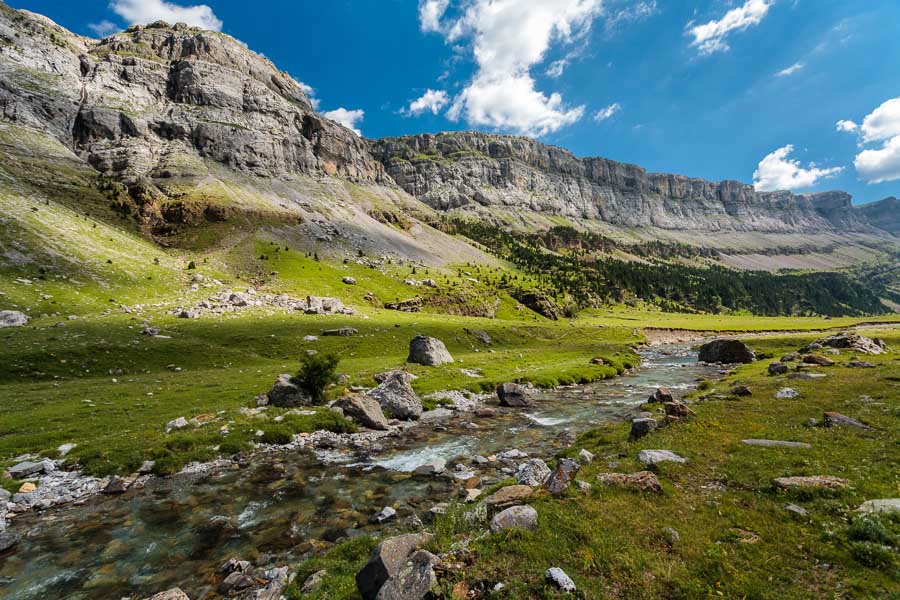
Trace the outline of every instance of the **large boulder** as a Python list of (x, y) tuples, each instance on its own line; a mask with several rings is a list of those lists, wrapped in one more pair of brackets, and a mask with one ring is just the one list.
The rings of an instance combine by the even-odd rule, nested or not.
[(525, 505), (518, 505), (506, 509), (498, 513), (491, 519), (490, 526), (491, 531), (495, 533), (509, 529), (518, 529), (533, 530), (537, 528), (537, 524), (538, 516), (537, 512), (533, 507)]
[(427, 366), (439, 366), (446, 363), (452, 363), (454, 360), (446, 348), (443, 342), (435, 338), (419, 335), (410, 340), (409, 354), (406, 362), (421, 364)]
[(663, 386), (656, 389), (654, 393), (648, 398), (648, 403), (659, 403), (672, 402), (675, 400), (673, 395), (671, 391), (668, 387)]
[(633, 418), (629, 439), (631, 441), (635, 441), (647, 435), (658, 428), (658, 423), (655, 419), (648, 417)]
[(357, 588), (364, 600), (387, 599), (379, 594), (382, 589), (389, 580), (397, 576), (406, 566), (408, 561), (415, 551), (428, 543), (433, 538), (432, 534), (424, 533), (401, 535), (384, 540), (374, 549), (367, 563), (356, 575)]
[(552, 494), (560, 494), (566, 491), (569, 487), (580, 467), (578, 462), (569, 458), (561, 458), (545, 484), (547, 488)]
[(308, 296), (307, 299), (305, 312), (308, 314), (334, 314), (342, 312), (345, 307), (340, 299), (331, 297), (324, 297)]
[(698, 359), (702, 362), (713, 363), (750, 363), (756, 360), (755, 355), (747, 345), (736, 339), (717, 339), (704, 344), (700, 347)]
[(424, 550), (418, 550), (411, 555), (397, 573), (388, 579), (379, 591), (376, 597), (379, 600), (423, 600), (439, 582), (433, 568), (442, 562), (436, 555)]
[(311, 397), (292, 382), (292, 377), (287, 374), (280, 374), (267, 394), (269, 404), (278, 407), (290, 407), (307, 406), (313, 403)]
[(0, 313), (0, 328), (13, 327), (18, 327), (26, 325), (28, 321), (28, 318), (26, 314), (19, 311), (9, 310), (2, 310)]
[(519, 465), (516, 477), (518, 484), (534, 487), (538, 487), (544, 484), (551, 475), (551, 471), (545, 462), (539, 458), (530, 459), (526, 462)]
[(526, 485), (511, 485), (499, 489), (484, 500), (486, 506), (490, 515), (510, 506), (519, 504), (534, 494), (534, 488)]
[(377, 400), (361, 394), (352, 394), (343, 397), (334, 402), (333, 406), (340, 408), (345, 416), (362, 426), (370, 429), (379, 430), (387, 430), (389, 427), (388, 421), (384, 414)]
[(410, 375), (402, 371), (396, 371), (375, 388), (369, 391), (367, 395), (377, 401), (384, 412), (391, 417), (404, 420), (417, 420), (423, 412), (422, 402), (410, 384)]
[(521, 384), (513, 383), (504, 383), (497, 387), (496, 392), (501, 406), (510, 407), (529, 407), (531, 403), (527, 393), (527, 388)]

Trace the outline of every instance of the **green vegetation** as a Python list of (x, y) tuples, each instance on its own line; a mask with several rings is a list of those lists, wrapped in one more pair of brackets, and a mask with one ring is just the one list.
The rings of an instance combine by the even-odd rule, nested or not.
[[(896, 497), (900, 459), (897, 393), (900, 377), (900, 360), (893, 354), (866, 357), (877, 369), (853, 369), (846, 366), (853, 353), (844, 350), (833, 366), (818, 369), (828, 376), (820, 380), (796, 380), (766, 375), (767, 360), (744, 366), (691, 397), (696, 416), (688, 422), (669, 425), (636, 442), (629, 442), (626, 424), (611, 424), (583, 435), (565, 455), (575, 456), (582, 447), (596, 454), (598, 459), (582, 468), (577, 478), (594, 486), (587, 494), (573, 489), (558, 499), (543, 493), (530, 503), (540, 515), (536, 532), (513, 530), (498, 534), (475, 534), (455, 509), (434, 524), (440, 550), (464, 546), (472, 553), (473, 565), (447, 575), (441, 589), (457, 584), (506, 584), (498, 598), (538, 598), (557, 597), (542, 575), (549, 566), (560, 566), (575, 580), (582, 598), (678, 598), (715, 597), (738, 598), (806, 598), (839, 595), (854, 598), (893, 598), (900, 587), (900, 517), (885, 515), (862, 515), (854, 511), (866, 499)], [(600, 486), (595, 477), (600, 472), (634, 472), (644, 468), (635, 458), (640, 449), (669, 449), (689, 459), (688, 464), (662, 463), (656, 471), (665, 492), (661, 495)], [(327, 564), (331, 574), (324, 584), (342, 592), (320, 597), (353, 598), (352, 576), (366, 561), (365, 551), (354, 554), (341, 545), (300, 567), (301, 577)], [(782, 492), (772, 486), (773, 477), (828, 474), (850, 480), (848, 489), (829, 492)], [(798, 349), (816, 337), (806, 334), (747, 340), (758, 353), (778, 356)], [(807, 425), (809, 417), (821, 421), (823, 411), (837, 411), (872, 425), (875, 430)], [(811, 449), (763, 448), (741, 444), (746, 437), (808, 442)], [(871, 332), (896, 348), (900, 345), (900, 332), (894, 329)], [(784, 385), (800, 390), (800, 398), (776, 401), (773, 394)], [(729, 393), (734, 385), (749, 385), (753, 396), (737, 398)], [(788, 502), (810, 511), (804, 518), (782, 508)]]
[(321, 404), (324, 400), (327, 387), (338, 382), (337, 368), (340, 360), (335, 354), (321, 354), (317, 353), (311, 353), (301, 354), (299, 371), (291, 379), (292, 383), (307, 393), (315, 404)]

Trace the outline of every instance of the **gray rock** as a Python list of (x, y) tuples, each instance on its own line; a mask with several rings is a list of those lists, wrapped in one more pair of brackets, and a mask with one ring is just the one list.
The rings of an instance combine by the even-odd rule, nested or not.
[(775, 393), (775, 398), (780, 399), (791, 399), (799, 397), (800, 395), (799, 391), (793, 388), (781, 388)]
[(334, 402), (333, 406), (341, 409), (343, 415), (349, 418), (364, 427), (376, 430), (385, 430), (389, 429), (389, 424), (387, 419), (384, 414), (378, 401), (373, 398), (360, 394), (352, 394), (343, 397)]
[(10, 476), (14, 479), (22, 479), (45, 472), (45, 464), (42, 462), (28, 461), (24, 461), (13, 466), (8, 469)]
[(312, 404), (312, 400), (308, 394), (292, 382), (292, 376), (288, 374), (281, 374), (277, 378), (270, 390), (267, 393), (269, 404), (277, 407), (290, 408), (302, 406), (308, 406)]
[(802, 507), (795, 504), (790, 503), (786, 503), (781, 506), (784, 510), (797, 516), (803, 517), (807, 517), (809, 513), (806, 509)]
[(515, 383), (504, 383), (497, 387), (496, 392), (501, 406), (510, 407), (526, 407), (531, 405), (526, 386)]
[(357, 283), (356, 279), (350, 276), (345, 276), (341, 279), (343, 283), (349, 285), (356, 285)]
[(863, 513), (900, 513), (900, 498), (887, 498), (883, 499), (874, 499), (863, 502), (856, 510)]
[(850, 484), (848, 480), (832, 476), (795, 476), (793, 477), (780, 477), (773, 480), (773, 484), (775, 488), (788, 490), (791, 489), (828, 489), (833, 490), (845, 488)]
[(731, 388), (730, 393), (735, 396), (742, 397), (747, 397), (752, 395), (752, 390), (748, 386), (744, 385), (739, 385)]
[(490, 526), (491, 531), (495, 533), (509, 529), (518, 529), (533, 530), (537, 528), (537, 524), (538, 516), (537, 512), (533, 507), (525, 505), (519, 505), (510, 507), (498, 513), (491, 519)]
[(595, 459), (595, 455), (586, 449), (579, 450), (578, 456), (580, 461), (585, 464), (590, 463)]
[(328, 337), (350, 337), (358, 334), (358, 329), (351, 327), (343, 327), (335, 329), (324, 330), (321, 335)]
[(698, 360), (702, 362), (713, 363), (750, 363), (756, 360), (755, 355), (745, 343), (735, 339), (717, 339), (704, 344), (700, 347)]
[(768, 367), (768, 374), (773, 376), (778, 375), (786, 374), (789, 370), (789, 366), (782, 362), (771, 362)]
[(398, 370), (392, 374), (384, 381), (375, 388), (369, 391), (367, 395), (377, 401), (385, 413), (391, 417), (403, 420), (417, 420), (423, 412), (422, 402), (410, 384), (410, 378), (408, 374)]
[(538, 487), (543, 485), (551, 475), (551, 471), (544, 461), (540, 459), (534, 458), (527, 461), (519, 465), (516, 476), (517, 482), (521, 485), (527, 485), (533, 487)]
[(254, 586), (256, 582), (247, 572), (235, 571), (226, 576), (224, 580), (220, 584), (218, 589), (220, 594), (225, 595), (230, 595), (236, 592), (242, 591)]
[(375, 548), (366, 564), (356, 575), (357, 588), (364, 600), (374, 600), (379, 597), (379, 592), (385, 584), (405, 567), (410, 556), (418, 549), (424, 546), (434, 537), (430, 534), (426, 533), (416, 533), (397, 536), (384, 540)]
[(392, 507), (386, 505), (380, 512), (375, 515), (370, 519), (372, 523), (381, 524), (385, 523), (396, 518), (398, 512)]
[(180, 588), (176, 587), (156, 594), (144, 600), (191, 600)]
[(658, 428), (658, 422), (652, 418), (636, 418), (632, 420), (631, 429), (629, 437), (630, 441), (635, 441), (647, 435)]
[(553, 494), (560, 494), (566, 491), (580, 468), (580, 464), (576, 461), (568, 458), (561, 458), (556, 467), (550, 475), (546, 483), (547, 489)]
[(2, 310), (0, 313), (0, 328), (15, 327), (20, 327), (26, 325), (28, 322), (28, 318), (26, 314), (19, 311), (9, 310)]
[(436, 457), (424, 464), (419, 466), (414, 470), (414, 474), (426, 476), (440, 474), (446, 471), (446, 460), (440, 457)]
[(410, 340), (409, 354), (406, 362), (419, 364), (427, 366), (439, 366), (448, 363), (454, 362), (454, 360), (446, 348), (443, 342), (435, 338), (419, 335)]
[(638, 460), (648, 466), (654, 466), (663, 462), (669, 462), (686, 463), (688, 460), (668, 450), (643, 450), (638, 453)]
[(789, 448), (808, 449), (812, 447), (810, 444), (801, 442), (774, 440), (764, 439), (745, 439), (741, 442), (746, 445), (771, 448), (779, 447), (782, 448)]
[(784, 363), (785, 362), (794, 362), (800, 360), (802, 354), (795, 352), (784, 355), (781, 357), (780, 361)]
[(324, 580), (327, 575), (327, 571), (323, 569), (316, 572), (307, 577), (302, 585), (300, 590), (302, 594), (312, 594), (320, 588)]
[(440, 559), (426, 550), (418, 550), (412, 554), (396, 574), (389, 578), (376, 595), (377, 600), (423, 600), (438, 583), (437, 577), (433, 568), (441, 563)]
[(657, 403), (674, 402), (675, 400), (673, 395), (671, 391), (668, 387), (660, 387), (655, 390), (655, 392), (648, 398), (648, 402), (653, 403)]
[(824, 412), (824, 423), (826, 427), (840, 426), (851, 427), (867, 430), (874, 430), (874, 428), (857, 420), (836, 412)]
[(130, 482), (118, 476), (112, 476), (102, 490), (102, 494), (113, 495), (125, 493), (130, 485)]
[(671, 527), (665, 527), (662, 532), (664, 539), (669, 546), (673, 546), (680, 542), (681, 538), (679, 532), (675, 529)]
[(873, 363), (866, 361), (852, 360), (847, 363), (847, 367), (854, 368), (875, 368), (878, 366)]
[(563, 592), (573, 593), (577, 591), (574, 581), (561, 569), (557, 567), (552, 567), (546, 571), (545, 576), (546, 580)]
[(15, 533), (9, 532), (0, 533), (0, 553), (6, 552), (6, 551), (11, 549), (21, 541), (21, 537)]
[(881, 354), (890, 350), (879, 340), (870, 338), (852, 333), (843, 332), (819, 339), (814, 343), (821, 347), (828, 347), (842, 349), (849, 349), (859, 353), (872, 354)]

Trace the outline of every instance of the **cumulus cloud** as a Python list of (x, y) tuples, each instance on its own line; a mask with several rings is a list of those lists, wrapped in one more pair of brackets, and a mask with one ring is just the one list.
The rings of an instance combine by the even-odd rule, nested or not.
[(854, 159), (854, 165), (859, 176), (869, 183), (880, 183), (900, 179), (900, 96), (886, 101), (865, 117), (859, 127), (854, 121), (846, 120), (837, 121), (836, 127), (840, 131), (859, 134), (861, 150)]
[(358, 125), (364, 118), (365, 112), (361, 109), (349, 110), (345, 108), (342, 107), (322, 113), (323, 116), (340, 124), (352, 130), (358, 137), (363, 137)]
[(776, 75), (778, 77), (786, 77), (791, 75), (804, 68), (805, 64), (801, 62), (797, 62), (790, 66), (777, 72)]
[(411, 102), (406, 112), (411, 115), (418, 116), (427, 110), (436, 116), (449, 102), (449, 98), (446, 92), (442, 90), (437, 90), (428, 89), (421, 97)]
[(108, 20), (103, 20), (97, 23), (91, 23), (87, 26), (100, 38), (104, 38), (121, 30), (121, 27)]
[(320, 100), (316, 96), (316, 90), (311, 86), (301, 81), (297, 81), (298, 84), (309, 99), (312, 106), (314, 110), (318, 110), (320, 104)]
[(595, 121), (601, 122), (609, 119), (622, 109), (621, 105), (618, 103), (614, 103), (601, 109), (595, 113), (593, 117)]
[(731, 33), (745, 30), (760, 23), (766, 15), (774, 2), (774, 0), (747, 0), (743, 5), (730, 10), (720, 19), (697, 25), (692, 22), (687, 25), (686, 29), (688, 34), (694, 38), (690, 45), (697, 48), (701, 55), (707, 55), (722, 51), (726, 51), (730, 48), (727, 42), (727, 38)]
[(821, 179), (833, 176), (842, 171), (843, 167), (819, 168), (811, 162), (807, 168), (803, 168), (800, 161), (788, 158), (795, 148), (791, 145), (787, 145), (772, 152), (761, 160), (753, 176), (755, 189), (759, 191), (793, 190), (812, 186)]
[[(559, 93), (546, 94), (538, 90), (531, 74), (532, 67), (541, 63), (548, 49), (555, 43), (569, 44), (583, 37), (589, 30), (594, 18), (602, 12), (602, 0), (464, 0), (462, 15), (453, 21), (440, 21), (449, 4), (440, 0), (426, 0), (420, 4), (420, 22), (423, 29), (439, 31), (448, 41), (470, 39), (477, 69), (473, 78), (454, 100), (447, 114), (452, 121), (463, 118), (472, 125), (515, 131), (522, 134), (538, 136), (555, 131), (580, 119), (586, 109), (582, 106), (567, 106)], [(561, 62), (554, 71), (561, 73), (565, 66)], [(437, 20), (430, 19), (437, 13)]]
[(208, 5), (199, 5), (183, 6), (164, 0), (111, 0), (110, 7), (113, 11), (131, 25), (136, 24), (146, 24), (161, 20), (174, 24), (179, 22), (209, 30), (221, 31), (223, 23)]
[(568, 58), (564, 58), (552, 62), (548, 67), (545, 72), (547, 76), (552, 78), (556, 78), (560, 77), (568, 66), (569, 62)]

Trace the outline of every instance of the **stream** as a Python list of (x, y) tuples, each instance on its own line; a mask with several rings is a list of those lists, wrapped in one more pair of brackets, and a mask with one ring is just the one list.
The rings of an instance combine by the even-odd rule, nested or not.
[[(307, 451), (274, 453), (257, 457), (252, 464), (195, 475), (151, 479), (142, 489), (132, 489), (120, 496), (96, 496), (82, 504), (17, 517), (9, 527), (23, 538), (16, 548), (0, 558), (0, 596), (11, 600), (143, 598), (178, 585), (194, 599), (217, 599), (222, 565), (232, 556), (259, 565), (292, 565), (343, 538), (390, 531), (415, 514), (423, 518), (433, 505), (455, 498), (463, 483), (453, 475), (470, 470), (490, 481), (506, 477), (498, 469), (521, 461), (479, 467), (472, 465), (472, 457), (515, 449), (546, 460), (571, 443), (571, 437), (606, 421), (630, 418), (656, 387), (666, 385), (679, 396), (694, 388), (696, 379), (715, 375), (716, 368), (698, 363), (695, 354), (684, 344), (644, 349), (641, 368), (612, 380), (538, 392), (530, 409), (499, 409), (495, 417), (479, 418), (470, 413), (454, 413), (451, 417), (405, 430), (402, 437), (386, 439), (380, 453), (367, 458), (336, 448), (333, 463), (326, 464)], [(440, 476), (414, 476), (412, 470), (436, 457), (447, 459), (447, 473)], [(397, 518), (385, 525), (372, 524), (369, 519), (387, 505), (397, 508)]]

